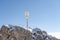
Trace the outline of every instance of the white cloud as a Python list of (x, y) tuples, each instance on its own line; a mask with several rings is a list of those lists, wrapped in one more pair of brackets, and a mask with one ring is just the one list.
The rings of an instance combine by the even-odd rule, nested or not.
[(60, 39), (60, 32), (49, 32), (48, 34)]

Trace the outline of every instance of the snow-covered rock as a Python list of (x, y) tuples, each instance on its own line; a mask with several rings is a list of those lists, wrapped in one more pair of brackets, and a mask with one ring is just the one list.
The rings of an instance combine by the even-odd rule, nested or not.
[[(7, 25), (3, 25), (0, 29), (1, 33), (0, 31), (0, 36), (2, 36), (4, 40), (6, 39), (7, 40), (7, 39), (10, 40), (16, 40), (14, 39), (19, 40), (52, 40), (53, 37), (52, 36), (47, 34), (47, 32), (42, 30), (38, 28), (30, 29), (28, 27), (28, 31), (27, 28), (24, 28), (20, 26), (14, 25), (9, 25), (11, 24)], [(30, 32), (30, 30), (31, 30), (31, 31)]]

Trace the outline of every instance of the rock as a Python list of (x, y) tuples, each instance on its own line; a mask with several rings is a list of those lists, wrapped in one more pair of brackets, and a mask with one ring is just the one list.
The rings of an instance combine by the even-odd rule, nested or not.
[(56, 40), (58, 38), (53, 37), (49, 35), (48, 35), (46, 31), (43, 31), (38, 28), (33, 29), (32, 32), (26, 29), (19, 26), (13, 25), (3, 25), (0, 29), (0, 40)]

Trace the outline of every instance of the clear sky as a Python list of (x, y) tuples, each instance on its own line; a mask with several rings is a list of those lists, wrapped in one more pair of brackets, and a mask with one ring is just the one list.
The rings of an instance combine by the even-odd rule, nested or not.
[(46, 30), (48, 32), (60, 32), (60, 0), (0, 0), (0, 26), (2, 26), (4, 24), (11, 24), (15, 25), (13, 24), (17, 25), (21, 25), (19, 24), (24, 25), (26, 25), (25, 15), (25, 11), (29, 11), (30, 14), (29, 19), (29, 25), (32, 29), (33, 28), (37, 27), (43, 30)]

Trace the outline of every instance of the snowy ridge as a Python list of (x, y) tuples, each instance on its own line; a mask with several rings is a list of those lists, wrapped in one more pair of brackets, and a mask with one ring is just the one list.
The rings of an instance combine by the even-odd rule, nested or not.
[[(46, 31), (44, 31), (38, 28), (31, 29), (30, 27), (28, 27), (28, 31), (31, 31), (32, 35), (31, 35), (32, 37), (31, 38), (32, 40), (53, 40), (54, 39), (54, 40), (56, 39), (56, 36), (53, 36), (54, 35), (54, 33), (52, 33), (53, 35), (50, 35), (51, 33), (48, 33)], [(10, 25), (10, 24), (9, 25), (2, 25), (5, 26), (9, 28), (9, 31), (10, 31), (14, 29), (15, 30), (16, 28), (19, 30), (22, 28), (22, 29), (26, 29), (27, 30), (27, 27), (21, 25), (18, 25), (18, 26), (17, 25)], [(59, 34), (60, 35), (60, 34)], [(60, 37), (60, 36), (59, 36)], [(55, 38), (55, 39), (54, 38)]]

